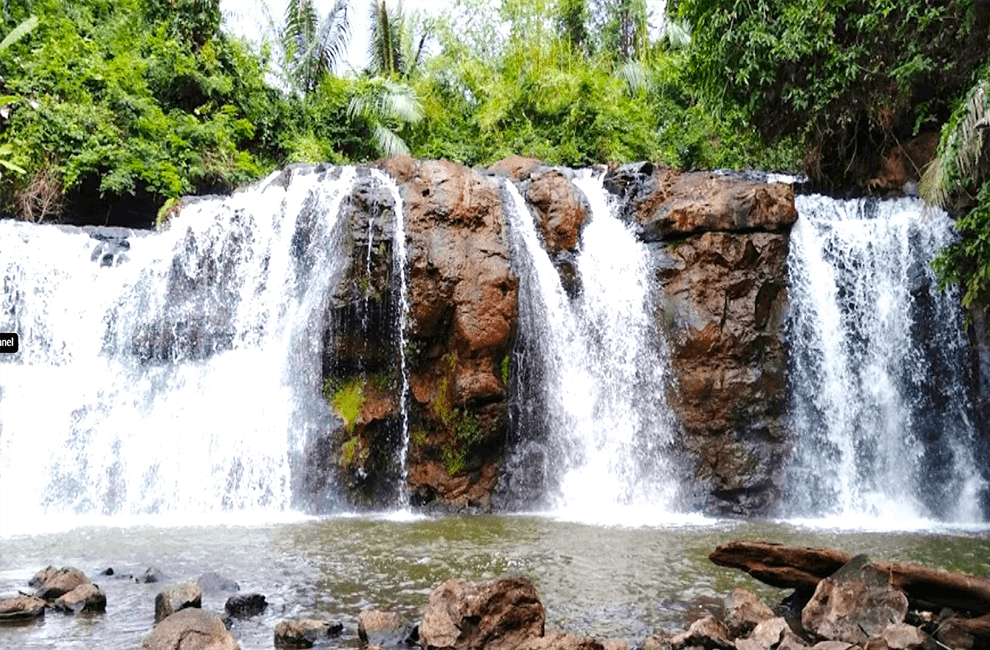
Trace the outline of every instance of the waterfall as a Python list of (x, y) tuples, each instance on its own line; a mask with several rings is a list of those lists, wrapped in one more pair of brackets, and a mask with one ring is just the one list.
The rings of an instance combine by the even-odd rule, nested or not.
[(516, 459), (541, 478), (553, 496), (549, 505), (568, 517), (599, 521), (619, 520), (631, 509), (667, 513), (674, 507), (674, 484), (664, 451), (673, 439), (674, 423), (665, 398), (672, 379), (664, 347), (656, 326), (651, 287), (652, 269), (646, 247), (611, 212), (600, 179), (586, 173), (574, 182), (591, 203), (590, 221), (584, 229), (576, 264), (582, 290), (573, 300), (566, 294), (558, 273), (539, 240), (532, 215), (514, 184), (505, 184), (511, 200), (508, 208), (515, 265), (520, 279), (519, 343), (516, 362), (518, 391), (514, 426), (523, 442)]
[(939, 291), (930, 263), (939, 249), (952, 242), (951, 220), (941, 211), (925, 215), (923, 204), (913, 199), (839, 201), (818, 196), (800, 196), (796, 199), (799, 217), (792, 232), (788, 262), (791, 305), (787, 332), (791, 353), (792, 419), (796, 437), (796, 457), (788, 475), (789, 508), (797, 516), (837, 516), (847, 521), (858, 516), (900, 521), (923, 518), (971, 523), (980, 519), (980, 497), (986, 486), (974, 459), (975, 435), (966, 380), (967, 345), (957, 294)]
[(228, 512), (282, 512), (299, 505), (293, 469), (312, 438), (333, 425), (334, 417), (319, 392), (321, 337), (328, 295), (347, 260), (339, 254), (338, 211), (354, 182), (354, 169), (292, 169), (227, 198), (196, 199), (171, 220), (165, 233), (136, 233), (37, 225), (5, 220), (0, 227), (0, 272), (3, 282), (0, 330), (20, 333), (21, 353), (0, 359), (0, 503), (5, 527), (37, 528), (39, 517), (108, 516), (179, 513), (184, 518)]

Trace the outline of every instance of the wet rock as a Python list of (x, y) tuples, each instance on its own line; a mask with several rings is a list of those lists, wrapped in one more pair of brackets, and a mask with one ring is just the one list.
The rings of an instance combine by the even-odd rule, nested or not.
[(737, 639), (735, 643), (736, 650), (770, 650), (777, 647), (781, 641), (785, 633), (791, 631), (785, 619), (779, 617), (762, 620), (746, 638)]
[(512, 156), (493, 163), (488, 169), (490, 172), (500, 176), (506, 176), (514, 180), (523, 180), (530, 177), (530, 175), (545, 163), (537, 159), (520, 156)]
[(509, 576), (497, 579), (474, 583), (452, 578), (432, 590), (419, 627), (421, 647), (425, 650), (506, 650), (517, 648), (528, 639), (534, 639), (543, 636), (545, 617), (544, 609), (537, 592), (531, 581), (522, 577)]
[(0, 624), (11, 622), (18, 622), (32, 619), (40, 617), (44, 615), (46, 604), (44, 600), (35, 596), (24, 594), (20, 594), (13, 597), (0, 599)]
[(28, 585), (30, 587), (36, 589), (40, 588), (49, 578), (54, 576), (58, 571), (58, 569), (50, 564), (49, 566), (39, 571), (29, 580)]
[(183, 582), (169, 587), (158, 594), (155, 600), (155, 623), (159, 622), (175, 613), (187, 608), (201, 608), (203, 592), (197, 584), (190, 582)]
[(725, 620), (726, 627), (733, 638), (745, 637), (760, 623), (775, 617), (774, 612), (753, 593), (743, 588), (735, 588), (725, 600), (726, 615)]
[(395, 613), (373, 609), (361, 611), (358, 616), (358, 635), (363, 646), (368, 646), (384, 648), (404, 647), (406, 640), (409, 636), (408, 625)]
[(694, 622), (686, 632), (674, 636), (671, 640), (671, 647), (675, 650), (682, 650), (686, 648), (700, 647), (709, 650), (734, 650), (735, 647), (731, 639), (728, 629), (714, 616), (709, 615)]
[[(518, 650), (606, 650), (608, 646), (590, 637), (578, 637), (570, 634), (559, 632), (553, 632), (541, 637), (529, 638), (517, 646)], [(613, 647), (609, 650), (620, 650)]]
[(164, 582), (169, 579), (168, 575), (161, 571), (155, 567), (148, 567), (142, 577), (141, 582), (148, 583), (153, 583)]
[(238, 650), (239, 646), (218, 616), (200, 609), (191, 608), (178, 611), (157, 623), (151, 632), (142, 642), (141, 650)]
[(917, 650), (925, 645), (929, 637), (916, 627), (905, 623), (887, 625), (881, 636), (886, 646), (891, 650)]
[(808, 647), (808, 644), (800, 637), (789, 629), (785, 630), (779, 643), (776, 650), (803, 650)]
[(578, 244), (580, 231), (588, 216), (587, 201), (568, 178), (556, 170), (549, 170), (539, 175), (531, 181), (527, 189), (526, 198), (535, 209), (538, 217), (537, 222), (547, 252), (551, 254), (574, 250)]
[(107, 603), (106, 596), (102, 593), (98, 586), (92, 583), (86, 583), (61, 596), (54, 601), (53, 606), (57, 610), (69, 613), (90, 613), (105, 612)]
[(280, 647), (310, 648), (320, 641), (339, 634), (343, 631), (343, 625), (339, 623), (333, 623), (329, 621), (314, 619), (301, 619), (299, 620), (283, 620), (277, 624), (274, 633), (274, 646)]
[(853, 644), (865, 644), (870, 637), (881, 635), (888, 625), (903, 622), (908, 608), (907, 597), (899, 590), (891, 586), (888, 575), (871, 565), (867, 557), (862, 555), (855, 557), (832, 576), (821, 581), (815, 591), (814, 595), (802, 612), (801, 620), (804, 629), (814, 634), (819, 638), (847, 642)]
[(831, 640), (822, 641), (812, 646), (812, 650), (849, 650), (853, 648), (857, 648), (858, 646), (843, 641)]
[(518, 280), (512, 272), (505, 217), (496, 180), (449, 162), (419, 161), (401, 155), (384, 162), (387, 172), (396, 180), (403, 198), (407, 239), (409, 312), (408, 337), (409, 349), (409, 419), (413, 423), (408, 458), (408, 489), (417, 504), (439, 503), (459, 508), (490, 508), (492, 492), (497, 483), (502, 450), (508, 422), (507, 383), (501, 369), (512, 348), (516, 328)]
[(198, 577), (197, 584), (204, 593), (235, 592), (240, 590), (240, 586), (236, 581), (220, 575), (214, 572), (207, 572)]
[(52, 566), (35, 576), (35, 578), (43, 577), (43, 582), (38, 589), (37, 596), (48, 601), (52, 601), (82, 585), (91, 583), (90, 579), (80, 570), (72, 567), (65, 567), (52, 571)]
[(225, 611), (231, 616), (238, 618), (246, 618), (260, 614), (266, 609), (268, 604), (264, 595), (255, 593), (248, 594), (240, 594), (230, 597), (225, 604)]

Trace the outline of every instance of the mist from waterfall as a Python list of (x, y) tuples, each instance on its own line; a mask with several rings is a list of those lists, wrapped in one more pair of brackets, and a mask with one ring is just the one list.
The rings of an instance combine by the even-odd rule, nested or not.
[(832, 519), (846, 524), (861, 519), (879, 519), (894, 523), (920, 519), (970, 523), (981, 521), (981, 501), (987, 486), (974, 455), (976, 444), (968, 384), (967, 342), (957, 294), (939, 290), (930, 263), (939, 250), (953, 241), (952, 221), (941, 210), (926, 214), (922, 203), (914, 199), (842, 201), (818, 196), (797, 196), (799, 218), (792, 231), (788, 261), (791, 308), (787, 330), (791, 359), (792, 418), (796, 439), (796, 456), (788, 473), (787, 511), (794, 516)]

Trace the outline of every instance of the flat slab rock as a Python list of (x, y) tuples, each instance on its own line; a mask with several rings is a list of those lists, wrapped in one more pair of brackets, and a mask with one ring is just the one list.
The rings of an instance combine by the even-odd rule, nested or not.
[(306, 648), (312, 647), (318, 642), (339, 634), (343, 631), (343, 625), (324, 620), (314, 619), (281, 620), (276, 626), (274, 633), (274, 646), (279, 647)]
[(13, 597), (0, 599), (0, 624), (7, 622), (16, 622), (28, 620), (40, 617), (44, 615), (46, 605), (45, 601), (40, 598), (34, 596), (23, 594)]

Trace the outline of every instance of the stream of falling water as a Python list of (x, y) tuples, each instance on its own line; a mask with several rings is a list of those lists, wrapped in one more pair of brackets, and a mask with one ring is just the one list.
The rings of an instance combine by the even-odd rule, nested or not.
[(953, 237), (950, 219), (941, 211), (927, 216), (921, 203), (913, 199), (841, 201), (819, 196), (798, 196), (796, 202), (800, 216), (792, 232), (789, 265), (792, 413), (798, 453), (789, 475), (789, 507), (796, 516), (833, 517), (846, 523), (860, 517), (890, 520), (930, 519), (960, 522), (980, 522), (980, 497), (987, 486), (974, 459), (975, 433), (966, 386), (967, 347), (957, 295), (939, 290), (929, 262)]
[(654, 318), (649, 252), (611, 211), (600, 178), (584, 173), (574, 184), (589, 199), (590, 221), (583, 230), (577, 264), (581, 292), (573, 301), (564, 290), (558, 273), (538, 238), (532, 214), (513, 184), (505, 184), (512, 201), (509, 209), (514, 253), (520, 279), (520, 336), (523, 341), (519, 375), (526, 388), (519, 392), (515, 426), (530, 440), (519, 453), (536, 461), (552, 497), (547, 504), (564, 518), (604, 523), (614, 521), (645, 523), (669, 518), (676, 507), (676, 485), (665, 451), (674, 438), (675, 423), (665, 398), (671, 382), (669, 363)]
[(304, 452), (310, 437), (327, 427), (334, 417), (319, 393), (320, 313), (344, 261), (337, 256), (339, 203), (353, 185), (354, 169), (314, 169), (270, 178), (229, 198), (194, 201), (170, 222), (167, 232), (107, 239), (107, 232), (4, 221), (0, 233), (3, 291), (0, 330), (20, 332), (22, 353), (3, 361), (0, 418), (0, 506), (3, 529), (43, 530), (48, 520), (106, 515), (119, 522), (132, 515), (181, 515), (182, 522), (224, 513), (280, 513), (295, 507), (293, 464)]

